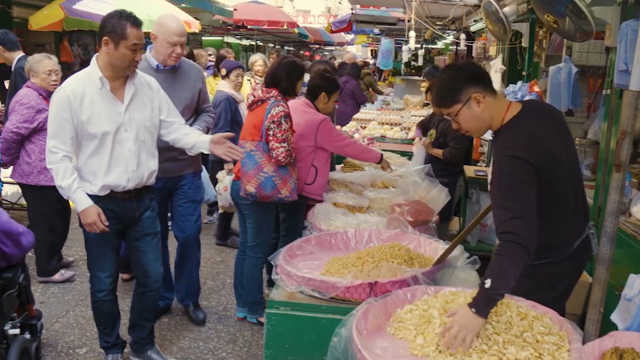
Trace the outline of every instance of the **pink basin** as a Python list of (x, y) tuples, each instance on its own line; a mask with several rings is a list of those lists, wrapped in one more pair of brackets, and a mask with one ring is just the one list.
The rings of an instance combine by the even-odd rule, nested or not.
[(623, 331), (615, 331), (603, 337), (586, 344), (583, 348), (583, 353), (582, 360), (600, 360), (606, 351), (614, 347), (626, 348), (631, 347), (640, 352), (640, 333)]

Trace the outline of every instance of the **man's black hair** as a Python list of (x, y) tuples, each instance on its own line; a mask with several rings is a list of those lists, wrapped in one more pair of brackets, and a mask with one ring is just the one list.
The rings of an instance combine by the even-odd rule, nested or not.
[(19, 40), (15, 34), (9, 30), (1, 29), (0, 32), (0, 46), (4, 48), (7, 52), (15, 52), (21, 50), (21, 46)]
[(446, 109), (462, 103), (466, 100), (464, 97), (471, 95), (470, 92), (479, 92), (491, 96), (497, 95), (488, 72), (480, 65), (472, 61), (467, 61), (450, 64), (443, 68), (440, 73), (431, 84), (431, 91), (432, 103), (435, 108)]
[(272, 88), (278, 90), (284, 97), (297, 97), (297, 85), (304, 77), (306, 71), (302, 62), (294, 57), (289, 55), (285, 55), (280, 57), (270, 66), (264, 81), (265, 88)]
[(314, 102), (317, 100), (322, 93), (326, 93), (330, 97), (332, 96), (340, 90), (340, 84), (336, 76), (328, 70), (320, 71), (313, 74), (308, 81), (307, 88), (305, 96), (309, 101)]
[(121, 42), (127, 39), (127, 31), (129, 27), (140, 30), (142, 29), (143, 22), (133, 13), (126, 10), (119, 9), (111, 12), (104, 16), (99, 25), (98, 36), (101, 48), (102, 46), (102, 39), (106, 37), (110, 39), (114, 44), (117, 49)]
[(344, 73), (345, 76), (350, 76), (355, 79), (358, 80), (360, 79), (362, 73), (362, 69), (360, 65), (357, 63), (351, 63), (347, 65), (347, 66)]
[(312, 77), (315, 73), (323, 71), (328, 71), (335, 75), (337, 73), (337, 69), (334, 63), (327, 60), (323, 60), (321, 59), (313, 62), (312, 63), (309, 69), (309, 73)]

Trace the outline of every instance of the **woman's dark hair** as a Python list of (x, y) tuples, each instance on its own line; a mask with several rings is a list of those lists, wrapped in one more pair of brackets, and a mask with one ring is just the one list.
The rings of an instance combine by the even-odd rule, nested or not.
[(232, 50), (228, 48), (224, 48), (220, 50), (219, 50), (216, 56), (213, 75), (215, 77), (219, 77), (220, 75), (220, 66), (228, 57), (230, 55), (234, 54), (233, 50)]
[(186, 47), (185, 50), (184, 58), (185, 58), (194, 62), (196, 62), (196, 58), (195, 55), (194, 50), (188, 47)]
[(265, 88), (272, 88), (278, 90), (284, 97), (297, 97), (297, 85), (304, 77), (306, 71), (302, 62), (294, 57), (289, 55), (279, 57), (270, 67), (265, 77), (264, 84)]
[(316, 101), (322, 93), (326, 93), (330, 97), (336, 93), (340, 90), (340, 84), (337, 78), (332, 72), (326, 71), (319, 71), (312, 75), (309, 80), (307, 86), (305, 97), (312, 102)]
[(362, 72), (362, 70), (361, 66), (356, 63), (350, 63), (346, 68), (344, 75), (350, 76), (357, 80), (359, 80), (361, 76)]
[(278, 49), (274, 49), (270, 51), (269, 56), (274, 55), (278, 58), (282, 56), (282, 50)]
[(441, 70), (441, 68), (437, 65), (433, 65), (424, 70), (423, 74), (423, 78), (430, 82), (432, 82), (439, 74)]
[(469, 92), (478, 92), (490, 96), (495, 97), (497, 93), (493, 86), (489, 73), (480, 65), (472, 61), (466, 61), (446, 65), (432, 83), (431, 93), (433, 106), (442, 109), (447, 109), (452, 107), (465, 101), (465, 97), (469, 96)]
[(143, 24), (142, 20), (130, 11), (119, 9), (120, 10), (115, 10), (105, 15), (101, 20), (98, 31), (99, 46), (102, 47), (102, 40), (106, 37), (110, 39), (114, 44), (117, 49), (121, 42), (127, 39), (127, 31), (129, 27), (140, 30)]
[(344, 76), (346, 72), (346, 70), (349, 64), (344, 62), (340, 62), (337, 67), (337, 74), (338, 78), (340, 78)]
[(323, 71), (328, 71), (334, 75), (336, 75), (337, 71), (337, 69), (334, 63), (330, 61), (326, 60), (317, 60), (313, 62), (312, 61), (311, 67), (310, 65), (309, 72), (310, 76), (313, 76), (315, 73)]

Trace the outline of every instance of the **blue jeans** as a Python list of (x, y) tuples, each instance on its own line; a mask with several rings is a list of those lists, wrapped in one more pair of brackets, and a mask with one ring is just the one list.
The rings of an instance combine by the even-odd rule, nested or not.
[(116, 292), (119, 272), (118, 264), (121, 242), (123, 238), (131, 257), (133, 270), (137, 277), (131, 307), (128, 333), (131, 337), (131, 349), (137, 353), (143, 353), (154, 346), (154, 328), (156, 320), (157, 306), (160, 296), (162, 271), (161, 262), (160, 229), (157, 216), (157, 208), (152, 188), (147, 188), (134, 198), (125, 200), (102, 196), (90, 196), (94, 203), (102, 209), (109, 223), (109, 232), (96, 234), (87, 232), (83, 229), (90, 281), (91, 305), (99, 336), (100, 345), (106, 354), (118, 354), (124, 351), (126, 343), (120, 336), (120, 314)]
[[(198, 172), (174, 177), (157, 178), (154, 187), (157, 195), (158, 215), (161, 231), (163, 272), (162, 293), (159, 305), (164, 308), (169, 308), (175, 299), (184, 306), (198, 305), (201, 290), (200, 283), (201, 247), (200, 236), (202, 224), (201, 211), (204, 195), (201, 174)], [(177, 248), (174, 265), (175, 275), (175, 281), (172, 274), (170, 264), (171, 260), (168, 245), (168, 220), (167, 216), (170, 211), (172, 222), (172, 230), (177, 242)]]
[(234, 181), (231, 188), (231, 195), (237, 210), (239, 224), (240, 240), (235, 262), (234, 277), (234, 290), (236, 301), (236, 312), (248, 314), (248, 318), (253, 319), (264, 316), (265, 308), (265, 300), (263, 296), (263, 268), (267, 257), (276, 219), (277, 204), (251, 201), (240, 195), (240, 181)]

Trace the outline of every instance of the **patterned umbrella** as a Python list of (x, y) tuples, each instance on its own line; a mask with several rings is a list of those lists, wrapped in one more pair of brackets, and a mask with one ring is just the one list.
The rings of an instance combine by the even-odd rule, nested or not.
[(183, 22), (187, 31), (198, 33), (201, 29), (200, 23), (195, 19), (177, 7), (164, 0), (55, 0), (29, 18), (29, 30), (46, 31), (97, 30), (100, 22), (105, 15), (114, 10), (119, 9), (129, 10), (138, 16), (143, 22), (143, 31), (150, 32), (157, 17), (163, 14), (169, 13), (177, 15)]
[(287, 28), (294, 29), (299, 27), (297, 22), (283, 11), (277, 7), (258, 1), (251, 1), (235, 5), (233, 17), (233, 22), (238, 25), (244, 25), (249, 27), (278, 28)]
[(323, 29), (322, 28), (308, 27), (303, 27), (310, 35), (313, 39), (311, 42), (318, 44), (330, 45), (334, 45), (335, 43), (334, 39)]

